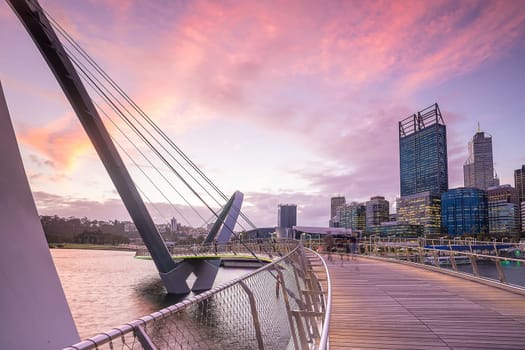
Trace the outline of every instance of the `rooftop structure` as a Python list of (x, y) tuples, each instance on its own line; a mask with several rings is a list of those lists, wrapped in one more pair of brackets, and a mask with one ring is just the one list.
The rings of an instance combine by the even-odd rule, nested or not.
[(405, 196), (427, 191), (434, 192), (440, 194), (448, 190), (448, 171), (446, 127), (438, 105), (437, 103), (426, 108), (399, 122), (400, 171), (400, 187), (401, 196)]

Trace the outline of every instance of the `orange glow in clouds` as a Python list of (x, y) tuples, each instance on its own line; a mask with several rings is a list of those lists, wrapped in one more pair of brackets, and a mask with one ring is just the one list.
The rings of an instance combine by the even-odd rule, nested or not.
[(66, 171), (70, 171), (75, 167), (77, 160), (85, 154), (87, 150), (91, 148), (91, 144), (81, 126), (74, 115), (68, 113), (66, 116), (54, 120), (43, 127), (37, 128), (32, 128), (24, 127), (22, 131), (17, 134), (20, 141), (37, 153), (53, 163), (54, 167)]

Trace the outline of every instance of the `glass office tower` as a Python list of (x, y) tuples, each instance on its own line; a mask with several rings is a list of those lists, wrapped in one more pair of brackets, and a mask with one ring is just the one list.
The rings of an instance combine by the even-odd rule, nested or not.
[(452, 189), (442, 194), (441, 199), (441, 204), (442, 226), (445, 232), (451, 235), (459, 235), (466, 234), (468, 235), (487, 234), (489, 229), (487, 192), (477, 188), (467, 188), (463, 187)]
[(441, 197), (431, 192), (429, 191), (402, 197), (397, 199), (397, 218), (398, 222), (408, 224), (422, 226), (424, 235), (439, 235), (441, 232)]
[(366, 227), (372, 226), (379, 225), (383, 222), (389, 222), (389, 201), (385, 200), (385, 198), (381, 196), (375, 196), (365, 203), (365, 211), (366, 215), (365, 222)]
[(469, 156), (463, 167), (464, 173), (464, 187), (474, 187), (485, 190), (491, 187), (499, 185), (499, 179), (494, 176), (492, 141), (492, 136), (479, 130), (468, 144)]
[(366, 206), (362, 203), (352, 202), (349, 204), (345, 204), (341, 206), (337, 209), (338, 214), (337, 215), (340, 219), (340, 226), (338, 227), (350, 228), (353, 230), (359, 230), (363, 231), (365, 228)]
[(438, 194), (438, 195), (448, 190), (448, 169), (447, 152), (446, 129), (439, 107), (437, 103), (399, 122), (400, 172), (400, 178), (401, 196), (405, 196), (428, 191)]
[(519, 233), (519, 203), (516, 189), (509, 185), (493, 186), (487, 190), (488, 198), (489, 230), (489, 232), (492, 237), (499, 236), (513, 236)]
[(297, 225), (297, 204), (279, 204), (278, 207), (278, 222), (277, 224), (279, 228), (291, 228)]
[(517, 192), (520, 209), (519, 221), (521, 229), (521, 232), (525, 233), (525, 165), (521, 165), (523, 166), (519, 169), (514, 170), (514, 175), (515, 187)]
[(329, 227), (339, 227), (340, 223), (340, 218), (337, 217), (337, 209), (342, 206), (346, 203), (346, 200), (344, 196), (337, 196), (331, 198), (330, 215), (329, 223)]

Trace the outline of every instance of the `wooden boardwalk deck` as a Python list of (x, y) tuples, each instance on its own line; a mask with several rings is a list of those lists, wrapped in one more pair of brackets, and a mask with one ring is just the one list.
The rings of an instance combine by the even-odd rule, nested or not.
[(328, 263), (332, 281), (333, 295), (330, 328), (330, 349), (525, 349), (525, 296), (506, 291), (456, 277), (409, 266), (363, 258), (358, 258), (349, 261), (345, 260), (342, 266), (339, 257), (334, 257), (334, 261)]

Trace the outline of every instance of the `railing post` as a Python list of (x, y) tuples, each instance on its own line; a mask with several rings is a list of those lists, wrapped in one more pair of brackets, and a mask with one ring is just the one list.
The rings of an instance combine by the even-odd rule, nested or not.
[(251, 313), (252, 315), (256, 338), (259, 350), (263, 350), (264, 349), (264, 345), (262, 337), (261, 328), (257, 310), (256, 306), (256, 302), (252, 292), (251, 291), (248, 287), (243, 281), (239, 281), (240, 286), (242, 287), (248, 296), (248, 298), (250, 303)]
[(307, 312), (318, 312), (317, 299), (321, 296), (316, 294), (314, 289), (315, 281), (315, 275), (312, 270), (312, 268), (307, 260), (303, 249), (299, 249), (298, 254), (299, 262), (303, 271), (303, 276), (304, 286), (307, 290), (301, 289), (298, 278), (297, 273), (295, 274), (298, 288), (301, 294), (301, 300), (304, 300), (306, 311), (305, 318), (306, 324), (309, 330), (311, 330), (310, 334), (313, 334), (313, 337), (318, 338), (319, 334), (316, 323), (315, 317)]
[(480, 276), (477, 264), (477, 255), (475, 254), (471, 254), (469, 257), (472, 267), (474, 275), (478, 277)]
[(287, 292), (283, 273), (279, 270), (280, 266), (276, 266), (276, 267), (275, 271), (279, 274), (279, 278), (277, 282), (281, 284), (281, 288), (283, 293), (283, 298), (285, 305), (289, 322), (290, 330), (292, 338), (294, 343), (295, 349), (300, 349), (300, 345), (299, 345), (297, 336), (295, 330), (293, 318), (292, 313), (292, 311), (289, 303), (288, 292)]
[(434, 262), (436, 267), (440, 267), (439, 256), (438, 257), (438, 252), (437, 250), (433, 250)]
[(144, 350), (157, 350), (157, 348), (153, 343), (149, 336), (148, 335), (145, 331), (143, 325), (138, 325), (135, 329), (135, 334), (136, 334), (139, 341)]
[(452, 250), (450, 250), (450, 259), (453, 270), (457, 272), (458, 271), (457, 264), (455, 258), (455, 252)]
[(419, 260), (421, 264), (424, 264), (425, 263), (424, 248), (420, 246), (419, 248), (418, 246), (419, 256)]
[(498, 273), (498, 277), (500, 282), (502, 283), (506, 283), (506, 279), (505, 274), (501, 265), (501, 259), (494, 259)]

